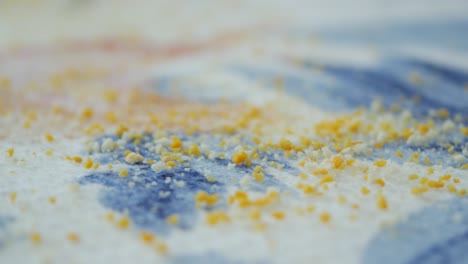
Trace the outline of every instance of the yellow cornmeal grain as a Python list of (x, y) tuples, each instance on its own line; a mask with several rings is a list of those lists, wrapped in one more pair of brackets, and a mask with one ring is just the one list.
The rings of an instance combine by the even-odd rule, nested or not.
[(128, 229), (130, 225), (130, 219), (128, 217), (124, 217), (120, 219), (117, 223), (117, 227), (121, 229)]
[(119, 172), (119, 176), (122, 177), (127, 177), (128, 175), (128, 170), (126, 169), (121, 169)]
[(36, 244), (36, 245), (41, 243), (42, 239), (41, 235), (39, 233), (35, 232), (34, 232), (32, 234), (31, 232), (30, 238), (33, 243)]
[(76, 243), (80, 241), (80, 239), (77, 233), (73, 232), (71, 232), (67, 234), (67, 239), (71, 242)]
[(320, 215), (319, 217), (321, 222), (324, 223), (329, 223), (331, 220), (331, 215), (328, 213), (325, 212), (321, 214)]
[(206, 220), (209, 225), (213, 226), (223, 222), (226, 223), (230, 222), (230, 218), (225, 212), (221, 211), (215, 211), (211, 212), (208, 212), (206, 215)]
[(15, 149), (13, 148), (9, 148), (7, 151), (8, 156), (11, 157), (14, 155)]
[(279, 211), (275, 211), (273, 212), (272, 213), (272, 217), (278, 220), (283, 220), (285, 217), (286, 216), (284, 212)]
[(367, 187), (363, 186), (361, 189), (361, 193), (364, 195), (366, 195), (370, 193), (370, 191)]

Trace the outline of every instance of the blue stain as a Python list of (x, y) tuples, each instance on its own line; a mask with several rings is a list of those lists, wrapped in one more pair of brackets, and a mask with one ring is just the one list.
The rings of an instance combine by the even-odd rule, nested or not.
[[(225, 194), (227, 185), (240, 188), (238, 182), (244, 175), (252, 173), (256, 163), (249, 167), (241, 165), (230, 169), (226, 168), (231, 160), (220, 158), (210, 159), (206, 156), (202, 158), (191, 158), (187, 161), (190, 165), (190, 169), (186, 170), (184, 166), (180, 164), (175, 168), (158, 172), (153, 171), (150, 165), (144, 164), (128, 164), (129, 177), (118, 177), (118, 171), (106, 171), (92, 173), (79, 179), (79, 183), (84, 185), (91, 184), (98, 184), (104, 186), (99, 195), (100, 202), (106, 207), (119, 212), (127, 212), (134, 224), (141, 228), (160, 234), (167, 234), (170, 230), (170, 226), (166, 223), (166, 219), (169, 215), (176, 214), (180, 217), (177, 227), (183, 229), (190, 229), (197, 221), (197, 211), (194, 198), (197, 192), (202, 191), (212, 194)], [(124, 150), (136, 151), (145, 157), (158, 161), (162, 158), (147, 147), (154, 145), (154, 138), (149, 134), (143, 134), (140, 145), (135, 145), (132, 140), (124, 144), (123, 148), (104, 153), (95, 153), (95, 157), (101, 164), (114, 163), (124, 160)], [(279, 181), (266, 171), (263, 183), (252, 181), (250, 185), (251, 190), (265, 193), (269, 187), (275, 187), (281, 190), (290, 189), (285, 184)], [(200, 142), (202, 135), (195, 134), (190, 136), (179, 134), (179, 138), (186, 144), (190, 142)], [(204, 143), (210, 146), (210, 150), (219, 150), (219, 142), (207, 136)], [(205, 208), (209, 210), (227, 207), (227, 202), (222, 199), (212, 208)], [(100, 145), (105, 138), (119, 139), (111, 135), (105, 135), (95, 139)], [(286, 166), (285, 170), (296, 171), (287, 162), (280, 160)], [(216, 178), (216, 182), (210, 182), (206, 179), (206, 175)], [(180, 187), (174, 181), (184, 181), (185, 185)], [(222, 152), (230, 152), (234, 151), (229, 149)], [(129, 182), (136, 183), (131, 187)]]
[(266, 264), (271, 262), (263, 260), (247, 262), (228, 258), (222, 255), (212, 251), (202, 255), (196, 255), (178, 256), (171, 259), (170, 263), (173, 264), (242, 264), (247, 263)]
[(402, 46), (417, 45), (420, 47), (429, 47), (433, 48), (466, 51), (468, 48), (468, 38), (466, 32), (468, 25), (468, 20), (466, 19), (452, 19), (444, 21), (437, 21), (431, 20), (416, 22), (401, 22), (381, 23), (362, 25), (340, 25), (340, 28), (332, 27), (324, 28), (319, 32), (321, 40), (328, 42), (338, 43), (343, 45), (356, 44), (363, 44), (385, 49), (392, 50)]
[[(199, 191), (204, 191), (208, 193), (220, 193), (224, 191), (224, 185), (218, 182), (214, 183), (209, 183), (202, 174), (196, 171), (186, 171), (182, 169), (176, 169), (172, 171), (164, 171), (156, 173), (147, 165), (137, 165), (129, 171), (129, 175), (138, 175), (138, 179), (133, 187), (129, 187), (128, 183), (130, 179), (119, 177), (117, 172), (91, 173), (78, 181), (82, 184), (100, 184), (107, 187), (102, 192), (100, 196), (100, 200), (103, 205), (116, 211), (121, 212), (127, 211), (133, 222), (141, 228), (162, 234), (167, 234), (168, 230), (168, 225), (165, 219), (172, 214), (178, 214), (180, 219), (178, 227), (182, 229), (189, 229), (196, 221), (195, 206), (194, 196)], [(186, 185), (182, 187), (176, 186), (174, 180), (178, 181), (183, 180)], [(161, 196), (160, 193), (171, 192), (168, 196)], [(166, 183), (167, 178), (170, 178), (172, 182)], [(151, 187), (149, 188), (145, 187), (148, 183)], [(154, 181), (157, 185), (151, 185)]]
[(4, 245), (5, 241), (8, 237), (8, 225), (9, 225), (14, 221), (14, 217), (6, 215), (0, 215), (0, 249), (2, 249)]
[(445, 201), (429, 207), (425, 208), (418, 212), (411, 215), (406, 219), (401, 221), (394, 226), (386, 228), (370, 241), (368, 246), (363, 255), (362, 263), (375, 263), (390, 264), (409, 263), (413, 264), (428, 263), (440, 263), (449, 264), (468, 263), (468, 216), (468, 200), (457, 198), (456, 199)]

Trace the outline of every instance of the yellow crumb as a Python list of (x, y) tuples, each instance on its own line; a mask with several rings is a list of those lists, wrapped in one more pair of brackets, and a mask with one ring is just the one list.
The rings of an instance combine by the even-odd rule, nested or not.
[(121, 229), (127, 229), (130, 225), (130, 219), (128, 217), (124, 217), (122, 218), (118, 221), (117, 226)]
[(329, 213), (323, 213), (318, 217), (320, 217), (320, 221), (324, 223), (329, 223), (331, 219), (331, 217)]
[(378, 196), (377, 203), (377, 207), (382, 210), (386, 210), (388, 207), (387, 201), (385, 197), (381, 194)]
[(105, 218), (107, 221), (112, 222), (114, 221), (114, 213), (112, 212), (108, 212), (107, 214), (106, 212)]
[(412, 174), (408, 176), (408, 179), (411, 180), (416, 180), (420, 177), (416, 174)]
[(361, 193), (364, 195), (366, 195), (370, 193), (370, 191), (367, 187), (363, 186), (361, 189)]
[(7, 151), (9, 157), (12, 157), (13, 156), (15, 151), (14, 148), (9, 148)]
[(11, 192), (9, 195), (10, 201), (13, 205), (14, 204), (16, 200), (17, 196), (17, 193), (15, 192)]
[(444, 175), (439, 177), (439, 181), (449, 181), (451, 179), (452, 175), (450, 174), (446, 174)]
[(172, 139), (171, 148), (176, 149), (177, 149), (183, 146), (183, 142), (176, 136), (172, 136)]
[(343, 164), (344, 160), (342, 157), (338, 156), (334, 156), (332, 159), (332, 163), (334, 168), (336, 169), (340, 168)]
[(121, 169), (119, 173), (119, 177), (127, 177), (128, 175), (128, 170), (126, 169)]
[(161, 242), (158, 242), (155, 247), (158, 252), (159, 253), (163, 255), (167, 254), (168, 252), (168, 248), (166, 244)]
[(277, 218), (275, 219), (281, 220), (285, 218), (285, 216), (284, 212), (278, 211), (274, 211), (276, 212), (272, 212), (272, 217)]
[(45, 135), (45, 139), (49, 142), (53, 142), (54, 140), (54, 138), (51, 134), (47, 133)]
[(430, 175), (432, 175), (434, 172), (434, 168), (430, 167), (427, 169), (427, 173)]
[(373, 182), (373, 183), (378, 185), (382, 187), (386, 186), (385, 185), (385, 181), (383, 179), (379, 178), (377, 180), (376, 178)]
[(431, 188), (442, 188), (444, 187), (444, 183), (443, 182), (435, 181), (429, 180), (431, 181), (428, 181), (427, 185)]
[(35, 244), (40, 244), (42, 239), (40, 234), (36, 232), (33, 232), (30, 237), (31, 241)]
[(244, 151), (240, 151), (240, 152), (235, 153), (232, 158), (232, 162), (238, 165), (242, 164), (242, 163), (247, 161), (248, 160), (248, 156)]
[(212, 206), (217, 203), (218, 199), (219, 199), (219, 195), (215, 194), (209, 194), (204, 191), (199, 191), (195, 196), (196, 205), (198, 206), (203, 205)]
[(374, 164), (375, 166), (380, 167), (384, 167), (387, 163), (387, 161), (385, 160), (377, 160), (379, 161), (375, 161)]
[(81, 118), (85, 120), (92, 118), (93, 114), (94, 114), (93, 109), (89, 108), (85, 108), (82, 112), (81, 114)]
[(93, 164), (93, 160), (92, 162), (91, 158), (88, 157), (84, 164), (84, 166), (87, 170), (88, 169), (92, 168)]
[(428, 191), (429, 189), (427, 187), (423, 186), (416, 186), (412, 188), (411, 191), (412, 194), (417, 195), (422, 194)]
[(334, 177), (330, 175), (328, 175), (324, 177), (320, 180), (320, 184), (324, 184), (327, 183), (332, 182), (334, 181)]
[(214, 211), (212, 212), (208, 212), (206, 216), (206, 219), (208, 224), (213, 226), (219, 224), (217, 223), (226, 222), (230, 222), (230, 218), (225, 212), (219, 211)]
[(72, 158), (74, 162), (79, 163), (79, 164), (82, 162), (82, 158), (78, 156), (76, 156)]
[(179, 216), (175, 214), (171, 215), (166, 218), (167, 223), (172, 224), (170, 225), (175, 225), (179, 223)]
[(398, 149), (395, 153), (395, 155), (399, 157), (399, 158), (403, 158), (403, 153), (399, 150)]
[(140, 238), (144, 243), (149, 244), (153, 243), (155, 239), (155, 237), (152, 233), (145, 231), (144, 231), (140, 233)]
[(80, 239), (77, 233), (73, 232), (71, 232), (67, 235), (67, 239), (72, 242), (76, 243), (79, 242)]
[(49, 196), (49, 201), (51, 204), (55, 204), (56, 202), (56, 197), (51, 196), (50, 198)]

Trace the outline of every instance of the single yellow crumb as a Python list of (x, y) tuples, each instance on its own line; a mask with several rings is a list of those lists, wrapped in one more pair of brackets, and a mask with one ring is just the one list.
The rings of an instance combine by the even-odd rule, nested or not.
[(88, 169), (92, 168), (93, 164), (93, 160), (92, 162), (91, 158), (88, 157), (84, 164), (84, 166), (87, 170)]
[(367, 187), (363, 186), (361, 189), (361, 193), (364, 195), (366, 195), (370, 193), (370, 191)]
[(411, 180), (416, 180), (420, 177), (416, 174), (412, 174), (408, 176), (408, 179)]
[(248, 160), (248, 156), (244, 151), (240, 151), (240, 152), (235, 153), (232, 158), (232, 162), (238, 165), (242, 164), (242, 163), (247, 161)]
[(320, 180), (320, 183), (321, 185), (327, 183), (332, 182), (334, 181), (334, 177), (330, 175), (328, 175), (324, 177)]
[(51, 134), (47, 133), (45, 135), (45, 139), (49, 142), (53, 142), (54, 140), (54, 138)]
[(127, 177), (128, 175), (128, 170), (126, 169), (121, 169), (119, 173), (119, 177)]
[(33, 232), (30, 237), (31, 241), (35, 244), (40, 244), (42, 240), (41, 235), (39, 233), (35, 232)]
[(183, 142), (176, 136), (172, 136), (172, 139), (171, 148), (176, 149), (177, 149), (183, 146)]
[(89, 108), (85, 108), (82, 112), (81, 114), (81, 118), (85, 120), (92, 118), (93, 114), (94, 114), (93, 109)]
[(171, 215), (166, 218), (166, 222), (172, 225), (175, 225), (179, 223), (179, 216), (175, 214), (174, 214), (172, 215)]
[(56, 202), (56, 197), (51, 196), (50, 198), (49, 196), (49, 201), (51, 204), (55, 204)]
[(67, 235), (67, 239), (72, 242), (75, 243), (79, 242), (80, 239), (77, 233), (73, 232), (71, 232)]
[(274, 211), (276, 212), (272, 212), (272, 217), (274, 217), (276, 219), (281, 220), (285, 218), (285, 213), (280, 211)]
[(342, 157), (338, 156), (334, 156), (332, 159), (332, 163), (334, 168), (337, 169), (341, 167), (344, 161), (344, 159)]
[(417, 195), (422, 194), (428, 191), (429, 189), (427, 187), (423, 186), (414, 186), (413, 188), (412, 186), (411, 192), (412, 194)]
[(74, 162), (78, 163), (79, 165), (82, 161), (82, 158), (78, 156), (76, 156), (72, 158)]
[(329, 223), (331, 219), (331, 217), (329, 213), (323, 213), (318, 217), (320, 217), (320, 221), (324, 223)]
[(168, 253), (168, 249), (167, 245), (161, 242), (158, 242), (155, 247), (158, 252), (159, 253), (163, 255), (164, 255)]
[(395, 155), (399, 157), (399, 158), (403, 158), (403, 153), (399, 150), (398, 149), (395, 153)]
[(17, 193), (15, 192), (11, 192), (9, 195), (10, 201), (13, 205), (14, 204), (16, 200), (17, 196)]
[(382, 187), (384, 187), (386, 183), (385, 182), (383, 179), (379, 178), (377, 180), (376, 178), (373, 182), (373, 183), (378, 185)]
[(106, 212), (105, 218), (107, 221), (112, 222), (114, 221), (114, 213), (112, 212), (108, 212), (107, 214)]
[(144, 243), (149, 244), (153, 243), (155, 239), (155, 237), (152, 233), (145, 231), (144, 231), (140, 233), (140, 238)]
[(378, 196), (377, 203), (377, 207), (382, 210), (386, 210), (388, 207), (387, 201), (385, 197), (381, 194)]
[(9, 148), (7, 151), (9, 157), (12, 157), (13, 156), (15, 151), (14, 148)]
[(128, 217), (124, 217), (122, 218), (118, 221), (117, 226), (121, 229), (127, 229), (130, 225), (130, 219)]
[(375, 161), (374, 164), (375, 166), (380, 167), (384, 167), (387, 163), (387, 161), (385, 160), (377, 160), (379, 161)]

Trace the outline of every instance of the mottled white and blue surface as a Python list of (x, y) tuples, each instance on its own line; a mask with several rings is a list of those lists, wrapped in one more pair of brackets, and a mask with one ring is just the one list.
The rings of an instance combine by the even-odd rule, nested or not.
[[(140, 7), (119, 1), (109, 11), (104, 1), (64, 2), (28, 3), (23, 6), (5, 1), (0, 21), (0, 76), (12, 81), (0, 83), (0, 263), (390, 263), (468, 263), (468, 199), (444, 188), (417, 195), (410, 193), (416, 182), (408, 181), (408, 175), (415, 174), (435, 180), (446, 173), (459, 180), (458, 191), (468, 188), (468, 136), (462, 131), (468, 127), (468, 4), (464, 1), (398, 1), (390, 3), (375, 1), (317, 3), (306, 1), (278, 1), (174, 3), (142, 2)], [(398, 131), (433, 122), (429, 136), (390, 140), (379, 147), (372, 144), (382, 141), (387, 132), (349, 133), (349, 139), (365, 144), (365, 151), (335, 149), (336, 137), (317, 134), (313, 127), (321, 122), (343, 117), (369, 124), (389, 123)], [(325, 148), (299, 150), (290, 157), (279, 147), (259, 152), (251, 166), (233, 163), (233, 155), (244, 148), (249, 151), (256, 149), (255, 132), (256, 128), (264, 129), (260, 139), (271, 145), (286, 137), (296, 144), (301, 136), (325, 143)], [(230, 205), (229, 197), (239, 189), (254, 197), (264, 196), (273, 189), (281, 193), (281, 200), (271, 207), (261, 208), (266, 231), (255, 230), (245, 210)], [(177, 136), (185, 146), (199, 144), (202, 156), (185, 155), (175, 167), (156, 170), (149, 163), (124, 163), (126, 149), (156, 162), (166, 162), (163, 152), (169, 150), (171, 136)], [(308, 197), (296, 185), (302, 181), (297, 175), (324, 167), (334, 173), (335, 181), (321, 196)], [(61, 82), (47, 81), (51, 75), (69, 67), (98, 70), (84, 73)], [(225, 125), (238, 126), (238, 119), (250, 109), (260, 109), (262, 117), (230, 132), (218, 130)], [(196, 194), (202, 191), (220, 196), (215, 205), (206, 207), (196, 207)], [(145, 244), (139, 237), (142, 231), (151, 233), (169, 249), (167, 253)], [(212, 226), (205, 222), (206, 215), (215, 211), (227, 212), (231, 222)], [(66, 156), (89, 157), (100, 166), (90, 170), (69, 160)], [(355, 160), (355, 164), (343, 170), (333, 170), (333, 159), (336, 155)], [(104, 219), (110, 211), (116, 219), (128, 217), (132, 224), (124, 230)], [(115, 135), (119, 123), (124, 123), (141, 137), (137, 145), (131, 135)], [(106, 102), (101, 93), (106, 89), (117, 91), (117, 102)], [(381, 188), (361, 179), (364, 175), (385, 180), (386, 186)], [(250, 179), (256, 165), (264, 169), (264, 180), (260, 182)], [(384, 194), (389, 206), (382, 211), (375, 207), (376, 196)], [(89, 121), (80, 115), (84, 107), (93, 107), (94, 114)], [(286, 212), (286, 218), (280, 221), (268, 216), (275, 210)], [(67, 241), (66, 234), (75, 231), (80, 237), (79, 244)], [(118, 113), (119, 122), (107, 122), (105, 114), (110, 111)], [(95, 133), (82, 133), (93, 123), (105, 124)], [(153, 128), (147, 119), (148, 114), (158, 116), (160, 125)], [(51, 108), (58, 104), (64, 109), (63, 116), (52, 115)], [(198, 118), (200, 130), (188, 132), (189, 123)], [(27, 16), (39, 18), (37, 32), (25, 28), (35, 21)], [(323, 223), (318, 216), (325, 211), (332, 216), (330, 223)], [(108, 139), (119, 144), (118, 148), (104, 149), (103, 144)], [(312, 175), (305, 182), (320, 188), (319, 180)], [(376, 168), (372, 163), (382, 159), (387, 161), (385, 168)], [(361, 195), (361, 186), (370, 187), (371, 196)], [(55, 136), (54, 142), (44, 141), (44, 132)], [(172, 214), (180, 217), (176, 224), (166, 221)], [(128, 169), (129, 177), (119, 177), (120, 169)], [(30, 237), (33, 232), (42, 235), (39, 243)], [(437, 115), (441, 108), (449, 112), (448, 116)], [(313, 205), (314, 213), (304, 213), (305, 208)], [(348, 198), (345, 204), (336, 201), (339, 196)], [(24, 120), (32, 122), (31, 128), (25, 129)], [(205, 112), (213, 114), (208, 118), (196, 114)], [(38, 5), (37, 13), (26, 6)], [(21, 30), (27, 32), (20, 36), (11, 33)], [(15, 150), (14, 156), (5, 152), (10, 148)], [(419, 153), (420, 160), (412, 159), (414, 153)], [(37, 113), (36, 119), (31, 119), (30, 111)], [(307, 160), (306, 166), (300, 166), (300, 160)], [(352, 115), (363, 110), (363, 116)], [(57, 202), (48, 202), (52, 195)], [(428, 167), (436, 172), (427, 174)]]

